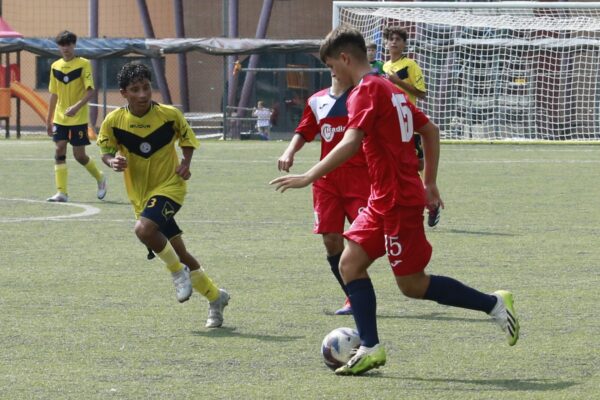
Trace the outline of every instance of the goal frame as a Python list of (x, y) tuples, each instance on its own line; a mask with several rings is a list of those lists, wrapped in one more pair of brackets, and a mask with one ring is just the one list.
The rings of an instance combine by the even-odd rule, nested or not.
[[(376, 9), (380, 10), (391, 9), (423, 9), (448, 11), (448, 9), (459, 11), (480, 10), (485, 13), (485, 10), (504, 10), (512, 14), (511, 10), (527, 9), (532, 10), (538, 9), (553, 10), (589, 10), (595, 15), (600, 15), (600, 2), (544, 2), (522, 1), (491, 2), (487, 3), (473, 2), (461, 3), (446, 1), (439, 2), (435, 1), (412, 2), (394, 1), (341, 1), (335, 0), (332, 4), (332, 27), (336, 28), (342, 23), (343, 9), (347, 10), (358, 9)], [(565, 144), (600, 144), (600, 114), (600, 103), (597, 101), (593, 108), (597, 114), (592, 117), (597, 128), (588, 133), (592, 136), (587, 136), (586, 132), (577, 132), (571, 137), (571, 133), (559, 134), (547, 133), (543, 129), (534, 135), (524, 134), (524, 136), (508, 137), (497, 135), (478, 139), (479, 136), (484, 136), (481, 132), (472, 129), (476, 127), (471, 125), (470, 132), (475, 132), (465, 140), (466, 137), (455, 138), (451, 133), (443, 138), (444, 142), (475, 143), (535, 143), (552, 144), (556, 143)], [(600, 27), (596, 30), (594, 25), (593, 31), (600, 31)], [(515, 15), (519, 15), (519, 11), (514, 11)]]
[(340, 23), (339, 17), (341, 8), (371, 8), (375, 7), (380, 8), (395, 8), (399, 7), (404, 8), (451, 8), (462, 9), (485, 8), (511, 8), (515, 9), (522, 8), (553, 8), (558, 9), (581, 8), (600, 8), (600, 2), (542, 2), (520, 1), (510, 1), (483, 3), (477, 2), (451, 2), (447, 1), (437, 2), (433, 1), (415, 2), (385, 1), (378, 2), (366, 1), (333, 1), (332, 27), (335, 29)]

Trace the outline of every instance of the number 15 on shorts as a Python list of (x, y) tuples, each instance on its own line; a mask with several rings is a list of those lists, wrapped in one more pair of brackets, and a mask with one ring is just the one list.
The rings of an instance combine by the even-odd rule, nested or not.
[(402, 251), (402, 247), (398, 236), (394, 236), (384, 235), (385, 241), (385, 247), (387, 256), (391, 266), (395, 267), (401, 263), (402, 261), (400, 257)]

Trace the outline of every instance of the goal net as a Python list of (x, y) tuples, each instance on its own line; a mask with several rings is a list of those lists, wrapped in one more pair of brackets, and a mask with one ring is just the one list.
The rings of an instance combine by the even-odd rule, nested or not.
[(476, 3), (334, 1), (333, 8), (333, 25), (347, 24), (359, 29), (367, 40), (377, 43), (379, 60), (388, 60), (382, 35), (384, 27), (397, 26), (406, 29), (409, 36), (405, 55), (416, 60), (423, 71), (427, 86), (427, 97), (417, 103), (440, 127), (444, 139), (522, 140), (600, 140), (600, 3), (546, 3), (512, 2)]

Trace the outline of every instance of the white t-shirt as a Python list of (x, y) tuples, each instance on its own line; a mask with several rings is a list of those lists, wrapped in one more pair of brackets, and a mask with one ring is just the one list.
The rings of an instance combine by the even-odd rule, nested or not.
[(270, 125), (270, 119), (272, 112), (270, 109), (266, 108), (262, 108), (260, 109), (256, 109), (254, 112), (254, 116), (258, 117), (257, 118), (257, 127), (269, 127)]

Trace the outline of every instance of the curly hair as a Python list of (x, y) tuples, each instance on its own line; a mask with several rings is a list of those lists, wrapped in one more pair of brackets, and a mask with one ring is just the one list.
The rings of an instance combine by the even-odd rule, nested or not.
[(117, 80), (120, 88), (125, 90), (130, 84), (141, 81), (145, 79), (151, 82), (151, 72), (149, 68), (144, 64), (137, 62), (129, 62), (123, 66), (117, 76)]

